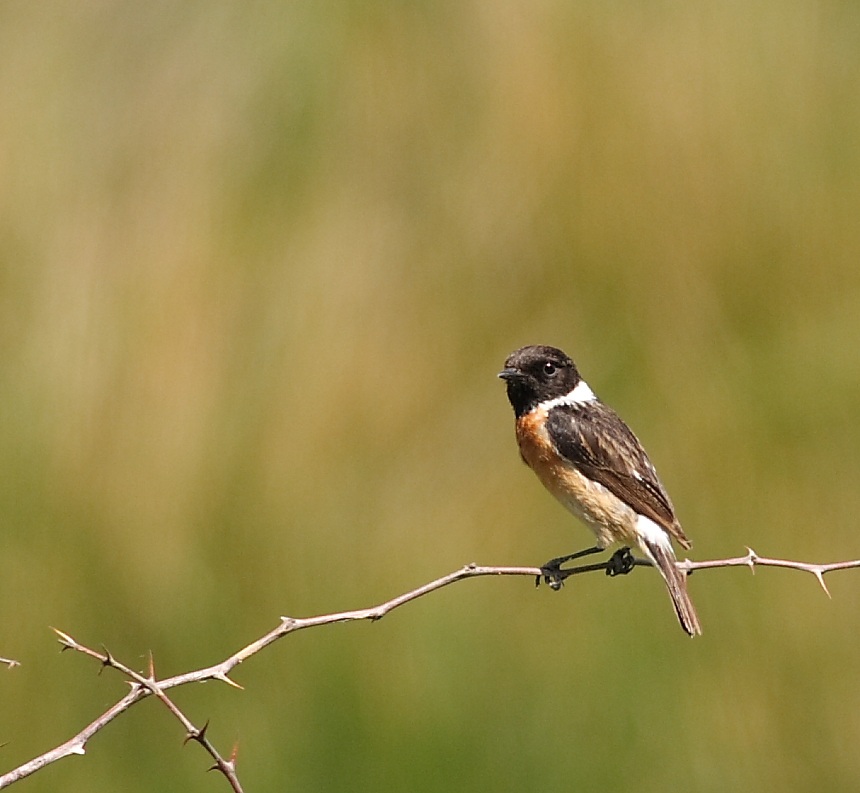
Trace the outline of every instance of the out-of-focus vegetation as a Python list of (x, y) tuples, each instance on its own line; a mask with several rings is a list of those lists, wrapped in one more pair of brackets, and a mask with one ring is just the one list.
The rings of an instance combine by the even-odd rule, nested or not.
[[(0, 16), (0, 649), (24, 665), (0, 676), (0, 766), (8, 769), (69, 737), (126, 690), (82, 658), (56, 655), (49, 624), (144, 668), (149, 649), (161, 675), (212, 663), (276, 624), (277, 618), (371, 605), (467, 563), (535, 564), (590, 540), (517, 460), (509, 408), (496, 373), (509, 350), (526, 343), (555, 343), (573, 354), (593, 387), (625, 416), (650, 449), (700, 559), (757, 552), (817, 562), (860, 556), (860, 6), (835, 0), (706, 4), (549, 1), (545, 2), (335, 3), (3, 3)], [(835, 574), (830, 602), (807, 575), (783, 571), (723, 570), (695, 575), (690, 584), (706, 634), (693, 642), (682, 636), (657, 576), (641, 571), (622, 581), (587, 576), (555, 594), (515, 578), (461, 583), (373, 624), (335, 627), (294, 635), (237, 670), (244, 692), (208, 684), (175, 695), (225, 752), (238, 740), (240, 768), (248, 790), (856, 790), (860, 781), (860, 649), (857, 638), (860, 573)], [(199, 748), (180, 749), (181, 728), (153, 701), (137, 708), (92, 740), (87, 757), (64, 761), (21, 784), (29, 791), (221, 790)]]

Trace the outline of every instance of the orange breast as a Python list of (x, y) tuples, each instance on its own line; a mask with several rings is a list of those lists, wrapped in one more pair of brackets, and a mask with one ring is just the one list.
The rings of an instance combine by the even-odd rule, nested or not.
[(540, 407), (518, 418), (516, 426), (516, 434), (520, 453), (525, 463), (537, 472), (541, 468), (552, 464), (558, 460), (558, 456), (545, 429), (546, 412)]

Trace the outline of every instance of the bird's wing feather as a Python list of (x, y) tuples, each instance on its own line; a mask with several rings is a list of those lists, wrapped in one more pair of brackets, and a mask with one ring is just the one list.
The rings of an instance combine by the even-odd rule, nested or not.
[(585, 404), (556, 406), (547, 415), (547, 431), (553, 443), (562, 456), (568, 459), (588, 478), (599, 483), (637, 512), (653, 520), (685, 547), (690, 546), (675, 516), (673, 506), (648, 457), (635, 435), (612, 409), (599, 402), (591, 402)]

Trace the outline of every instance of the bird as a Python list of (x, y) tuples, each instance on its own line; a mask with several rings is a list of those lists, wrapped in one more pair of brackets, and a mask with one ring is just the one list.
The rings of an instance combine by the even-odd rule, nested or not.
[(553, 346), (529, 345), (510, 353), (499, 376), (506, 382), (507, 395), (515, 415), (516, 437), (522, 460), (531, 468), (548, 491), (570, 512), (590, 528), (596, 537), (595, 547), (551, 560), (541, 568), (552, 588), (560, 587), (564, 572), (559, 566), (565, 561), (601, 551), (616, 543), (626, 546), (627, 568), (616, 572), (627, 572), (633, 567), (628, 546), (636, 545), (664, 579), (681, 627), (690, 637), (702, 634), (698, 615), (688, 594), (686, 574), (677, 567), (672, 540), (685, 549), (692, 548), (667, 493), (641, 443), (617, 413), (597, 398), (568, 354)]

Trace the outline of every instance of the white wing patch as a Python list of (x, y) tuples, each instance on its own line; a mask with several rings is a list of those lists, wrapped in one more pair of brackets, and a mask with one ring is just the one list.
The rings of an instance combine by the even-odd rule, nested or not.
[(641, 514), (637, 514), (636, 519), (636, 533), (649, 542), (672, 550), (671, 541), (669, 536), (663, 528), (649, 518)]

